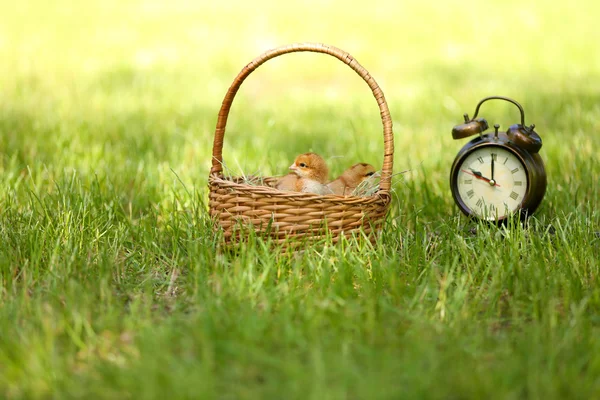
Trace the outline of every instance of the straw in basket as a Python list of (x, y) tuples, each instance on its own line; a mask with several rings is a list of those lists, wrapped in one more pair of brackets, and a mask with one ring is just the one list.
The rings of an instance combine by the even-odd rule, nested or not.
[[(244, 239), (246, 229), (251, 229), (261, 235), (270, 237), (277, 243), (287, 245), (291, 242), (300, 243), (330, 237), (336, 243), (343, 236), (347, 237), (363, 231), (372, 241), (381, 228), (391, 200), (390, 190), (393, 165), (393, 137), (391, 116), (383, 93), (374, 79), (351, 55), (335, 47), (322, 44), (303, 43), (280, 47), (264, 53), (245, 66), (235, 79), (226, 94), (219, 112), (213, 147), (212, 167), (209, 176), (209, 207), (216, 229), (222, 229), (225, 242), (232, 244)], [(230, 109), (236, 93), (247, 76), (265, 62), (275, 57), (294, 52), (315, 52), (333, 56), (351, 67), (370, 87), (379, 107), (383, 128), (384, 151), (379, 190), (368, 197), (325, 195), (308, 193), (281, 191), (274, 188), (277, 178), (265, 177), (263, 181), (265, 186), (248, 185), (242, 178), (224, 176), (222, 153), (225, 129)]]

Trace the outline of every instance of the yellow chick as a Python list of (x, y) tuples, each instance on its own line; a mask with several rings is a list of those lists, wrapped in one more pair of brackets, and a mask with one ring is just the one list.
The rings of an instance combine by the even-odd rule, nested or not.
[(277, 189), (282, 190), (322, 194), (331, 194), (331, 192), (325, 184), (328, 178), (328, 168), (322, 157), (314, 153), (307, 153), (297, 156), (294, 162), (289, 168), (292, 172), (279, 180), (276, 185)]
[(375, 173), (375, 169), (372, 165), (365, 163), (358, 163), (347, 169), (341, 176), (327, 184), (327, 186), (333, 194), (340, 195), (350, 195), (359, 184), (371, 176)]

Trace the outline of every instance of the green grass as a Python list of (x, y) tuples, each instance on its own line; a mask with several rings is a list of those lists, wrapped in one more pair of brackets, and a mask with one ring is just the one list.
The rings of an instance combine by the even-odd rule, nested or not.
[[(600, 138), (600, 32), (596, 21), (600, 8), (595, 1), (563, 3), (518, 1), (360, 4), (307, 2), (296, 5), (264, 1), (252, 2), (95, 2), (4, 2), (0, 24), (0, 398), (163, 398), (268, 399), (525, 398), (598, 398), (600, 394), (600, 214), (597, 210)], [(350, 243), (308, 250), (299, 255), (275, 252), (255, 238), (236, 254), (220, 253), (207, 216), (207, 181), (215, 122), (222, 98), (238, 70), (267, 48), (298, 41), (330, 42), (352, 53), (378, 80), (389, 103), (395, 130), (395, 172), (411, 170), (395, 179), (394, 200), (381, 240), (374, 245)], [(359, 159), (380, 167), (383, 148), (378, 108), (366, 85), (343, 64), (324, 55), (296, 54), (270, 61), (249, 77), (234, 102), (224, 145), (224, 159), (231, 170), (281, 175), (295, 154), (311, 150), (327, 156), (334, 174)], [(545, 143), (542, 150), (549, 181), (546, 197), (527, 228), (515, 223), (503, 229), (469, 223), (453, 204), (448, 183), (450, 165), (463, 143), (451, 140), (450, 131), (485, 95), (513, 96), (524, 105), (527, 123), (535, 123)], [(515, 107), (487, 102), (480, 114), (505, 128), (519, 119)]]

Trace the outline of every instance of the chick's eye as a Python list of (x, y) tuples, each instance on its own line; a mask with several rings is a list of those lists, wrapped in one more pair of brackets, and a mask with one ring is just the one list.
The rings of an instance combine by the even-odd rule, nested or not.
[(366, 176), (370, 176), (374, 175), (374, 172), (368, 172), (366, 175)]
[(308, 166), (304, 163), (300, 163), (299, 166), (303, 168), (307, 167)]

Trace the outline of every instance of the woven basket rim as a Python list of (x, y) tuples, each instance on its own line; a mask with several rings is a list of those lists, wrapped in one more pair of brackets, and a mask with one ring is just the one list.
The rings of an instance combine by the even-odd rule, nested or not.
[(232, 180), (242, 178), (240, 177), (230, 177), (212, 173), (209, 177), (209, 185), (214, 185), (229, 188), (236, 192), (244, 192), (270, 197), (284, 198), (290, 200), (300, 200), (305, 201), (309, 200), (335, 203), (354, 204), (370, 204), (376, 202), (388, 202), (391, 197), (389, 191), (381, 189), (369, 196), (360, 196), (346, 195), (346, 196), (331, 194), (323, 195), (312, 193), (289, 191), (285, 191), (263, 185), (253, 185), (235, 182)]

